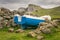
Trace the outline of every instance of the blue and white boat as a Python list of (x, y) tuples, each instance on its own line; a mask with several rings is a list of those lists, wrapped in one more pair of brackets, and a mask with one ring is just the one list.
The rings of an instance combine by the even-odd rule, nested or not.
[(43, 16), (39, 17), (29, 15), (25, 15), (21, 16), (17, 14), (15, 15), (14, 16), (14, 22), (17, 24), (19, 24), (23, 26), (20, 28), (24, 29), (30, 26), (34, 26), (38, 27), (39, 24), (43, 22), (45, 22), (46, 17), (48, 20), (51, 20), (51, 17), (48, 15)]

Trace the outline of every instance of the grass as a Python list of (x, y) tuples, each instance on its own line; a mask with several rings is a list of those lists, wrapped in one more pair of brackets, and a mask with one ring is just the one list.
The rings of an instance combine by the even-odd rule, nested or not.
[(38, 40), (36, 38), (28, 37), (27, 34), (30, 30), (27, 30), (23, 33), (14, 33), (16, 32), (11, 33), (7, 31), (7, 28), (3, 29), (1, 29), (0, 32), (0, 40)]
[(52, 33), (50, 34), (44, 34), (45, 38), (45, 40), (60, 40), (60, 32), (58, 32), (60, 29), (60, 28), (56, 28), (58, 29), (55, 28), (53, 30), (52, 28)]
[(12, 33), (4, 32), (0, 32), (0, 40), (37, 40), (34, 38), (26, 37), (26, 34), (24, 33)]
[[(3, 28), (5, 29), (1, 29), (0, 32), (0, 40), (38, 40), (35, 38), (29, 37), (28, 38), (27, 33), (30, 31), (32, 30), (25, 30), (25, 32), (23, 33), (14, 33), (16, 32), (11, 33), (7, 31), (9, 29), (7, 28)], [(46, 38), (43, 40), (60, 40), (60, 32), (56, 32), (59, 30), (60, 30), (60, 28), (53, 28), (55, 29), (51, 29), (53, 30), (51, 34), (41, 34)]]

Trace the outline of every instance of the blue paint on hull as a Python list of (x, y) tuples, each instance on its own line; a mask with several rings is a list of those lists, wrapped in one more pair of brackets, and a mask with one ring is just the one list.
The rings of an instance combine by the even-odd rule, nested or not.
[(38, 23), (45, 22), (45, 20), (40, 19), (42, 20), (38, 19), (40, 20), (36, 19), (28, 18), (22, 16), (21, 18), (21, 22), (18, 21), (18, 17), (16, 15), (14, 18), (14, 22), (17, 24), (21, 24), (22, 25), (22, 29), (24, 29), (28, 27), (29, 26), (38, 26), (40, 24)]

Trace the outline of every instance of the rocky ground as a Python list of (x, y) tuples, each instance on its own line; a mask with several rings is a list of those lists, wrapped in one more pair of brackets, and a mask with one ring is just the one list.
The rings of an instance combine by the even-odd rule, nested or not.
[(6, 27), (10, 27), (14, 24), (11, 23), (13, 23), (13, 19), (14, 13), (12, 12), (8, 9), (4, 8), (0, 8), (0, 28)]
[(39, 40), (43, 40), (44, 38), (45, 37), (41, 35), (42, 33), (45, 34), (51, 34), (52, 33), (52, 29), (55, 28), (59, 28), (58, 25), (58, 20), (54, 20), (52, 21), (44, 22), (39, 25), (38, 28), (28, 33), (29, 36), (34, 37), (35, 37)]

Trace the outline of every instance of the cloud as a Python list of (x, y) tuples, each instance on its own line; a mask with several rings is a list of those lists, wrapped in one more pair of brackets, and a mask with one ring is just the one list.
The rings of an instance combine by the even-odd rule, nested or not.
[(51, 4), (56, 5), (60, 5), (60, 0), (0, 0), (0, 3), (4, 4), (8, 4), (11, 3), (9, 4), (13, 3), (17, 3), (24, 4), (31, 3), (36, 4), (47, 5), (53, 5)]
[(39, 3), (39, 4), (46, 5), (60, 5), (60, 0), (41, 0)]
[(20, 7), (25, 7), (29, 4), (35, 4), (40, 6), (44, 8), (52, 8), (58, 6), (60, 6), (60, 0), (0, 0), (0, 7), (6, 7), (10, 9), (16, 9)]
[(12, 3), (28, 3), (30, 1), (28, 0), (0, 0), (0, 3), (5, 4), (6, 4), (9, 3), (7, 4)]
[(11, 10), (16, 10), (20, 7), (27, 7), (27, 5), (25, 4), (21, 4), (18, 3), (14, 4), (0, 4), (0, 8), (1, 7), (7, 8)]

